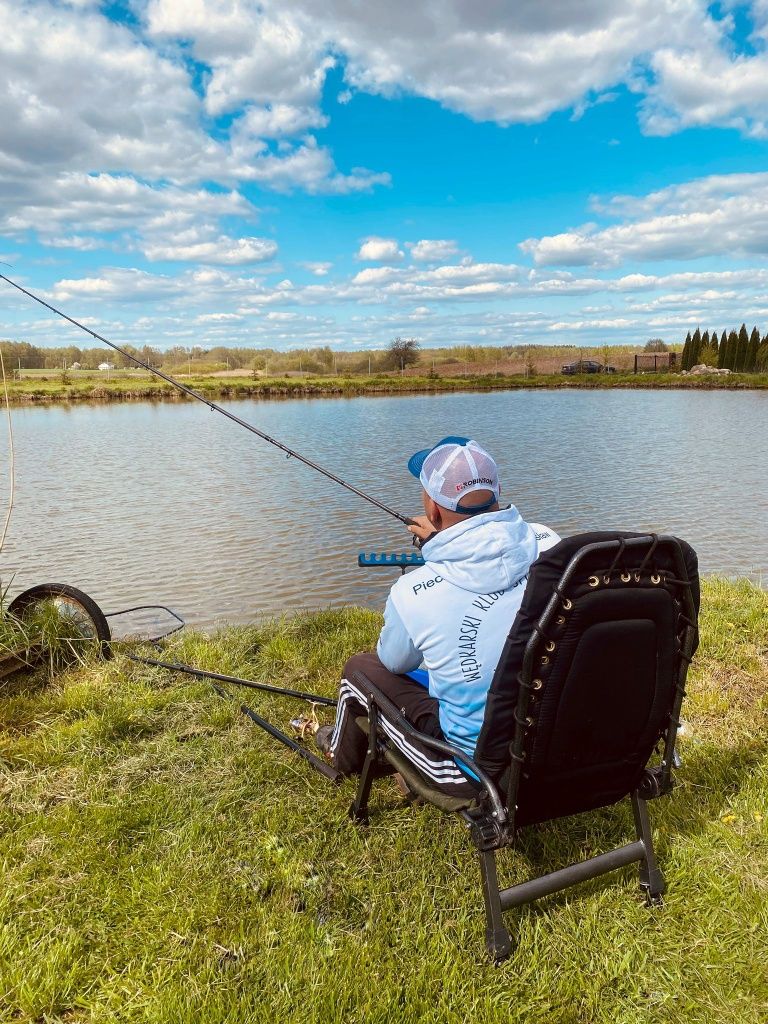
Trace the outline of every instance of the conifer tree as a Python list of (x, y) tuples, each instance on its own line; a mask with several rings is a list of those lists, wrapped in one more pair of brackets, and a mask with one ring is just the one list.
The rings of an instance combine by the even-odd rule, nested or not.
[(709, 365), (715, 365), (713, 362), (713, 351), (710, 342), (709, 332), (705, 331), (701, 337), (701, 343), (697, 362)]
[(734, 369), (735, 360), (738, 343), (738, 337), (736, 331), (732, 330), (728, 336), (726, 348), (726, 352), (724, 366), (732, 370)]
[(692, 367), (698, 364), (702, 346), (702, 341), (700, 329), (697, 327), (692, 337), (690, 352), (690, 365)]
[(710, 346), (712, 347), (713, 353), (715, 357), (715, 365), (719, 366), (718, 358), (719, 356), (719, 351), (718, 336), (716, 330), (713, 330), (711, 334), (710, 341)]
[(745, 372), (754, 372), (756, 365), (757, 355), (760, 342), (760, 337), (756, 326), (754, 326), (750, 336), (746, 352), (744, 367)]
[(767, 333), (760, 344), (757, 355), (756, 366), (758, 372), (768, 372), (768, 333)]
[(734, 362), (734, 369), (738, 372), (743, 372), (744, 368), (749, 340), (745, 324), (743, 323), (739, 331), (738, 340)]
[(690, 330), (687, 334), (684, 345), (681, 358), (681, 368), (685, 370), (689, 370), (691, 365), (690, 361), (691, 339)]
[(718, 355), (718, 367), (721, 368), (728, 366), (725, 361), (727, 353), (727, 335), (725, 330), (723, 330), (720, 340)]

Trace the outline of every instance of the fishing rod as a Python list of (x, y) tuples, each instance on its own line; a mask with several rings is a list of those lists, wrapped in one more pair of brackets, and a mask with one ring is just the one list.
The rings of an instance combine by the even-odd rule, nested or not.
[(311, 703), (326, 706), (337, 706), (338, 700), (298, 690), (245, 679), (241, 677), (199, 669), (184, 663), (176, 662), (170, 662), (127, 653), (127, 657), (134, 662), (190, 675), (195, 677), (236, 684), (248, 688), (288, 696), (307, 701)]
[(297, 452), (216, 403), (211, 401), (165, 372), (156, 368), (94, 331), (1, 273), (0, 278), (17, 290), (99, 341), (105, 344), (132, 362), (165, 381), (186, 395), (199, 401), (284, 452), (288, 458), (294, 458), (328, 478), (408, 526), (416, 524), (411, 518), (403, 515), (306, 457)]
[[(297, 754), (309, 763), (319, 772), (336, 785), (342, 784), (343, 778), (342, 773), (278, 729), (247, 705), (239, 704), (239, 711), (246, 716), (270, 735)], [(212, 687), (217, 694), (226, 699), (231, 699), (225, 690), (213, 682)]]

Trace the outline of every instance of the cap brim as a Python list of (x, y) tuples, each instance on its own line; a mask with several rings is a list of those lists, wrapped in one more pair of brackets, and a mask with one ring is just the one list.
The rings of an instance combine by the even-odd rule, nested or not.
[(433, 449), (429, 448), (415, 453), (408, 461), (407, 467), (410, 473), (416, 478), (420, 478), (422, 467), (427, 457)]

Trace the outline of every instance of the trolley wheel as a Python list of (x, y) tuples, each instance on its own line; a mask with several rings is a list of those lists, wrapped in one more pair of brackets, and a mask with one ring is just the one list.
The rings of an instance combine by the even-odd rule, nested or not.
[(65, 584), (52, 583), (34, 586), (16, 596), (8, 607), (8, 613), (22, 620), (32, 609), (47, 602), (51, 602), (59, 613), (66, 618), (72, 626), (75, 637), (99, 642), (101, 658), (107, 659), (112, 656), (110, 643), (111, 633), (106, 617), (94, 600), (82, 591)]

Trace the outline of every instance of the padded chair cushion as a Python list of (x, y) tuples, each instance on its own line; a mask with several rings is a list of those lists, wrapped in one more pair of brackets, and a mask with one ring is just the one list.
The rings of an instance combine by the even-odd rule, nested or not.
[[(509, 751), (515, 728), (514, 715), (518, 699), (518, 678), (529, 639), (569, 561), (584, 545), (621, 538), (643, 537), (648, 534), (621, 532), (593, 532), (568, 538), (542, 554), (532, 566), (522, 603), (511, 629), (490, 688), (482, 727), (475, 754), (475, 761), (493, 777), (499, 780), (509, 766)], [(612, 702), (628, 700), (634, 678), (652, 667), (642, 663), (652, 631), (666, 631), (671, 638), (669, 616), (673, 603), (666, 589), (646, 589), (647, 599), (642, 601), (642, 614), (623, 622), (620, 631), (599, 624), (623, 617), (622, 605), (637, 588), (622, 589), (618, 582), (614, 588), (603, 587), (579, 600), (577, 617), (569, 626), (571, 641), (578, 646), (577, 659), (588, 657), (590, 648), (603, 667), (593, 699), (597, 710), (602, 700), (609, 712)], [(582, 734), (567, 737), (565, 756), (571, 772), (579, 773), (578, 748), (584, 752), (586, 762), (593, 738), (582, 720)], [(680, 541), (694, 604), (698, 613), (700, 595), (696, 554), (690, 546)], [(670, 552), (659, 547), (654, 555), (653, 565), (676, 575), (675, 562)], [(591, 568), (607, 571), (604, 554), (596, 554), (585, 564), (580, 576), (588, 576)], [(540, 723), (549, 726), (546, 691), (554, 693), (559, 689), (548, 680), (540, 710)], [(637, 707), (641, 725), (653, 729), (651, 708)], [(614, 744), (616, 753), (627, 748), (626, 737), (616, 736)], [(566, 693), (562, 694), (567, 710), (568, 700), (580, 700), (580, 695)], [(602, 729), (611, 728), (608, 713), (600, 716)], [(563, 716), (563, 722), (554, 732), (568, 730), (567, 716)], [(667, 660), (673, 653), (668, 649), (664, 655)], [(583, 784), (588, 787), (591, 783), (584, 777)], [(533, 755), (542, 758), (540, 749)]]

